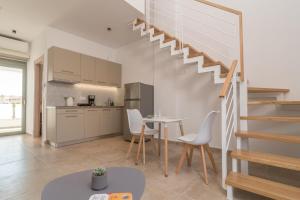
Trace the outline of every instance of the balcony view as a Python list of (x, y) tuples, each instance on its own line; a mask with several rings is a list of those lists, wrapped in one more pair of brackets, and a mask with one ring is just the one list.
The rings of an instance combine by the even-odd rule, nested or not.
[(0, 134), (17, 133), (21, 131), (22, 127), (22, 87), (23, 89), (22, 82), (22, 71), (21, 69), (5, 67), (0, 65)]

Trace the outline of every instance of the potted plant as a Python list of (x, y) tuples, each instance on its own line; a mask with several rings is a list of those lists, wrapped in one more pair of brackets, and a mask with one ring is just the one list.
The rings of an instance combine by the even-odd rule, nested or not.
[(92, 179), (91, 188), (94, 190), (99, 190), (103, 189), (107, 187), (107, 172), (105, 168), (98, 168), (94, 170), (92, 174)]

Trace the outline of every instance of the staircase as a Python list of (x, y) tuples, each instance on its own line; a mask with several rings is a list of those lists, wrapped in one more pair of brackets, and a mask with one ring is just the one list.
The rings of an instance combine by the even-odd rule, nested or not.
[[(251, 192), (274, 199), (295, 200), (300, 198), (300, 188), (253, 176), (251, 176), (238, 172), (238, 169), (234, 167), (238, 160), (248, 161), (254, 163), (281, 168), (292, 170), (299, 172), (300, 170), (300, 158), (291, 157), (261, 152), (255, 152), (239, 149), (231, 152), (231, 154), (233, 165), (233, 171), (226, 177), (227, 191), (227, 199), (233, 199), (233, 188), (237, 188)], [(259, 140), (263, 140), (270, 143), (275, 141), (278, 142), (294, 144), (300, 144), (300, 136), (283, 134), (265, 132), (255, 131), (238, 131), (235, 136), (244, 140), (252, 139)], [(240, 120), (247, 120), (279, 122), (292, 123), (300, 123), (300, 116), (264, 115), (264, 116), (258, 115), (260, 116), (241, 116)], [(248, 105), (255, 106), (262, 106), (270, 104), (279, 105), (300, 105), (300, 101), (291, 101), (272, 99), (274, 100), (261, 100), (256, 98), (255, 100), (249, 99)], [(272, 94), (280, 94), (289, 92), (289, 89), (248, 87), (248, 93), (251, 94), (259, 95)]]
[[(274, 105), (278, 106), (293, 105), (300, 105), (300, 101), (279, 100), (276, 98), (265, 98), (247, 99), (248, 94), (262, 95), (284, 94), (289, 92), (290, 89), (250, 87), (248, 88), (246, 78), (244, 82), (243, 47), (243, 37), (242, 12), (203, 0), (197, 0), (198, 3), (204, 4), (205, 10), (209, 7), (213, 9), (218, 9), (224, 12), (230, 13), (238, 17), (239, 31), (239, 56), (234, 56), (230, 66), (226, 66), (223, 62), (213, 58), (207, 53), (196, 48), (191, 44), (183, 43), (184, 37), (179, 38), (150, 23), (151, 13), (145, 16), (146, 21), (139, 19), (133, 21), (133, 31), (140, 31), (141, 36), (149, 36), (150, 42), (159, 42), (159, 48), (169, 48), (171, 56), (177, 55), (183, 57), (183, 64), (188, 64), (193, 63), (197, 65), (197, 74), (211, 72), (213, 76), (214, 84), (223, 84), (220, 94), (221, 99), (222, 143), (222, 183), (224, 188), (227, 188), (227, 199), (233, 199), (233, 188), (237, 188), (275, 199), (293, 200), (300, 199), (300, 188), (252, 176), (247, 175), (248, 166), (246, 162), (250, 162), (297, 171), (300, 171), (300, 159), (291, 157), (260, 152), (254, 152), (248, 151), (248, 141), (253, 139), (258, 140), (263, 140), (269, 142), (277, 141), (276, 142), (300, 144), (300, 136), (270, 133), (259, 131), (248, 131), (248, 121), (270, 121), (275, 122), (300, 123), (300, 116), (274, 116), (264, 115), (256, 116), (248, 115), (248, 106), (255, 106)], [(146, 7), (149, 13), (153, 12), (154, 16), (171, 17), (166, 15), (167, 12), (162, 14), (159, 12), (173, 6), (173, 1), (166, 7), (166, 1), (148, 0)], [(232, 171), (228, 175), (227, 162), (227, 158), (231, 139), (235, 136), (237, 140), (236, 150), (231, 152), (232, 162)], [(181, 4), (175, 6), (175, 11), (169, 12), (172, 13), (179, 11)], [(177, 25), (178, 18), (185, 18), (180, 14), (176, 16), (175, 24)], [(162, 19), (153, 20), (151, 21), (156, 22)], [(185, 27), (181, 25), (181, 32)], [(241, 165), (237, 161), (244, 161)], [(165, 5), (161, 7), (157, 4)], [(165, 25), (164, 28), (169, 27)], [(158, 6), (157, 10), (154, 9)]]
[(183, 55), (183, 60), (184, 64), (188, 64), (195, 63), (197, 64), (197, 73), (213, 72), (214, 76), (214, 82), (217, 84), (224, 83), (226, 77), (229, 70), (222, 62), (216, 61), (204, 52), (197, 50), (188, 44), (184, 44), (178, 39), (152, 25), (147, 25), (145, 21), (141, 19), (136, 19), (133, 23), (133, 31), (140, 30), (142, 36), (149, 34), (151, 42), (159, 41), (160, 48), (164, 48), (169, 47), (171, 51), (171, 56), (178, 55)]

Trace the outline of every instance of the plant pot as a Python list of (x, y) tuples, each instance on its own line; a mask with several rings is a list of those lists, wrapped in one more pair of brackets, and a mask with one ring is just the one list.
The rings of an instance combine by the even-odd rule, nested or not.
[(91, 189), (94, 190), (101, 190), (107, 187), (108, 186), (107, 179), (107, 173), (103, 174), (105, 175), (99, 176), (95, 176), (93, 173), (92, 176)]

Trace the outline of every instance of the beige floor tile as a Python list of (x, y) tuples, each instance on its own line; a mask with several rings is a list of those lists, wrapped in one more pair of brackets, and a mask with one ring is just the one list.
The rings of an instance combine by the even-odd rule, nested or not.
[[(129, 159), (125, 158), (129, 144), (120, 137), (105, 138), (97, 140), (64, 147), (56, 149), (46, 145), (41, 145), (40, 139), (34, 139), (30, 136), (26, 135), (19, 135), (21, 136), (0, 137), (0, 199), (23, 200), (39, 200), (42, 191), (45, 185), (52, 180), (61, 176), (80, 171), (87, 170), (99, 167), (131, 167), (139, 169), (144, 172), (146, 180), (146, 185), (144, 194), (142, 200), (149, 200), (219, 200), (226, 199), (226, 194), (221, 185), (220, 171), (221, 169), (221, 155), (218, 150), (214, 150), (214, 155), (219, 171), (218, 176), (214, 173), (208, 159), (208, 177), (209, 185), (204, 184), (202, 177), (202, 167), (199, 152), (195, 150), (192, 167), (184, 165), (180, 173), (176, 175), (175, 170), (181, 151), (181, 144), (169, 143), (169, 174), (168, 178), (163, 176), (162, 162), (163, 156), (159, 158), (154, 152), (150, 143), (146, 143), (146, 166), (140, 160), (139, 165), (135, 165), (135, 159), (137, 148), (135, 144)], [(272, 177), (279, 181), (288, 181), (296, 186), (300, 186), (300, 176), (284, 170), (256, 165), (251, 165), (250, 171), (254, 174), (267, 178)], [(247, 200), (266, 199), (259, 196), (235, 189), (235, 195), (238, 199)], [(295, 177), (292, 181), (288, 177)]]

